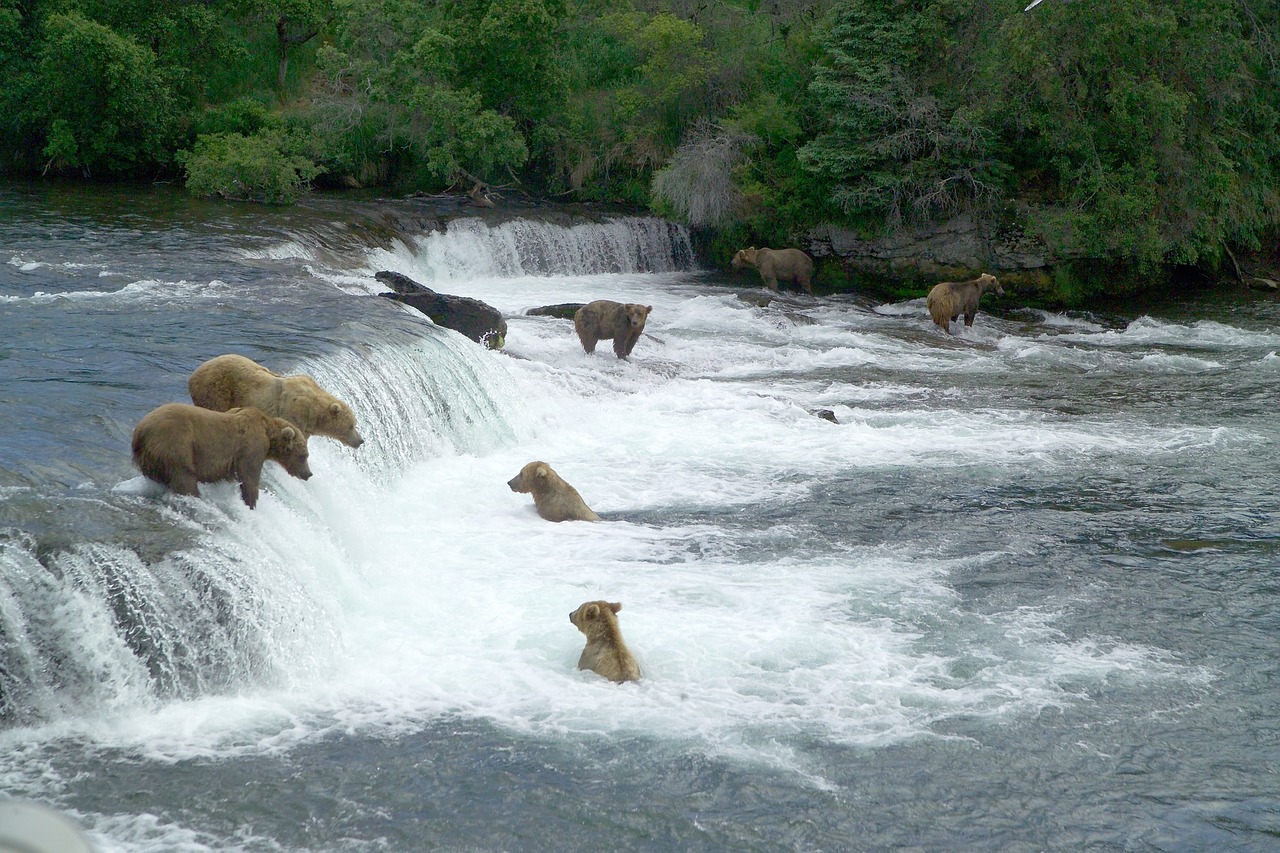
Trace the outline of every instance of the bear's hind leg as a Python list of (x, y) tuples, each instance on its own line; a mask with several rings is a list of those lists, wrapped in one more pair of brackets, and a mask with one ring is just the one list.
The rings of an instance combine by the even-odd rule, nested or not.
[(165, 484), (168, 489), (176, 494), (199, 497), (198, 482), (195, 474), (187, 471), (170, 472)]

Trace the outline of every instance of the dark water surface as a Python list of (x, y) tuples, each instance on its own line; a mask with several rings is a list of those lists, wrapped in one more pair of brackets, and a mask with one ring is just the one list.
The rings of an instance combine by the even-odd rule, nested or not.
[[(955, 339), (933, 330), (920, 299), (892, 305), (790, 294), (763, 308), (737, 298), (754, 281), (693, 267), (683, 233), (653, 220), (565, 211), (477, 221), (415, 202), (315, 199), (288, 211), (195, 202), (175, 192), (0, 186), (0, 792), (49, 803), (76, 816), (102, 850), (1280, 850), (1280, 506), (1274, 493), (1280, 307), (1270, 301), (1171, 304), (1129, 317), (1019, 311), (1013, 292)], [(201, 500), (166, 496), (137, 476), (127, 454), (132, 425), (154, 405), (185, 399), (189, 371), (220, 352), (240, 352), (283, 372), (309, 372), (356, 410), (367, 445), (356, 451), (313, 437), (310, 482), (268, 469), (260, 507), (247, 511), (231, 484), (204, 486)], [(376, 295), (381, 268), (498, 306), (510, 324), (505, 352), (489, 352)], [(524, 315), (528, 307), (597, 298), (654, 304), (649, 327), (629, 362), (582, 352), (567, 321)], [(620, 687), (573, 668), (582, 644), (566, 613), (593, 597), (622, 601), (621, 626), (647, 677)], [(547, 459), (607, 522), (546, 524), (504, 482), (533, 458)]]

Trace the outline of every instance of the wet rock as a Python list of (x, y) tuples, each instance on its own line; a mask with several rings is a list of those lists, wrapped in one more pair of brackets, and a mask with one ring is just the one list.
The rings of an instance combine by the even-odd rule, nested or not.
[(531, 316), (548, 316), (563, 319), (573, 320), (575, 312), (580, 309), (586, 303), (560, 303), (558, 304), (544, 306), (528, 309), (525, 314)]
[(374, 278), (392, 288), (392, 292), (378, 295), (409, 305), (429, 317), (437, 324), (454, 330), (492, 349), (499, 349), (504, 345), (507, 326), (500, 312), (485, 302), (468, 297), (439, 293), (398, 272), (380, 271)]

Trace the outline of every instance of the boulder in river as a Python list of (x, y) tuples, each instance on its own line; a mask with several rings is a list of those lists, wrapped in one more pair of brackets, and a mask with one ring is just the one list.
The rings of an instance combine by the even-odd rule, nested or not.
[(507, 326), (500, 312), (488, 304), (476, 299), (437, 292), (402, 274), (390, 271), (379, 271), (374, 278), (392, 288), (392, 291), (378, 295), (405, 303), (431, 318), (436, 324), (452, 329), (492, 349), (499, 349), (504, 345)]

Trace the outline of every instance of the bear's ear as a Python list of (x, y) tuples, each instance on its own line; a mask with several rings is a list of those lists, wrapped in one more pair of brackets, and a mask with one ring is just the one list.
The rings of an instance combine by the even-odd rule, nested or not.
[(600, 611), (597, 604), (591, 603), (593, 604), (588, 605), (583, 614), (583, 619), (592, 620), (598, 618)]
[(608, 605), (611, 611), (616, 615), (622, 608), (621, 603), (613, 602)]
[(644, 309), (646, 317), (647, 317), (649, 313), (653, 310), (653, 306), (651, 304), (650, 306), (646, 306)]
[(335, 416), (335, 417), (341, 414), (342, 410), (342, 406), (339, 402), (335, 402), (330, 405), (329, 409), (330, 415)]
[(546, 478), (550, 472), (548, 467), (544, 464), (539, 464), (534, 471), (534, 476)]
[(281, 432), (281, 436), (284, 441), (292, 441), (295, 435), (295, 431), (293, 427), (284, 427)]

